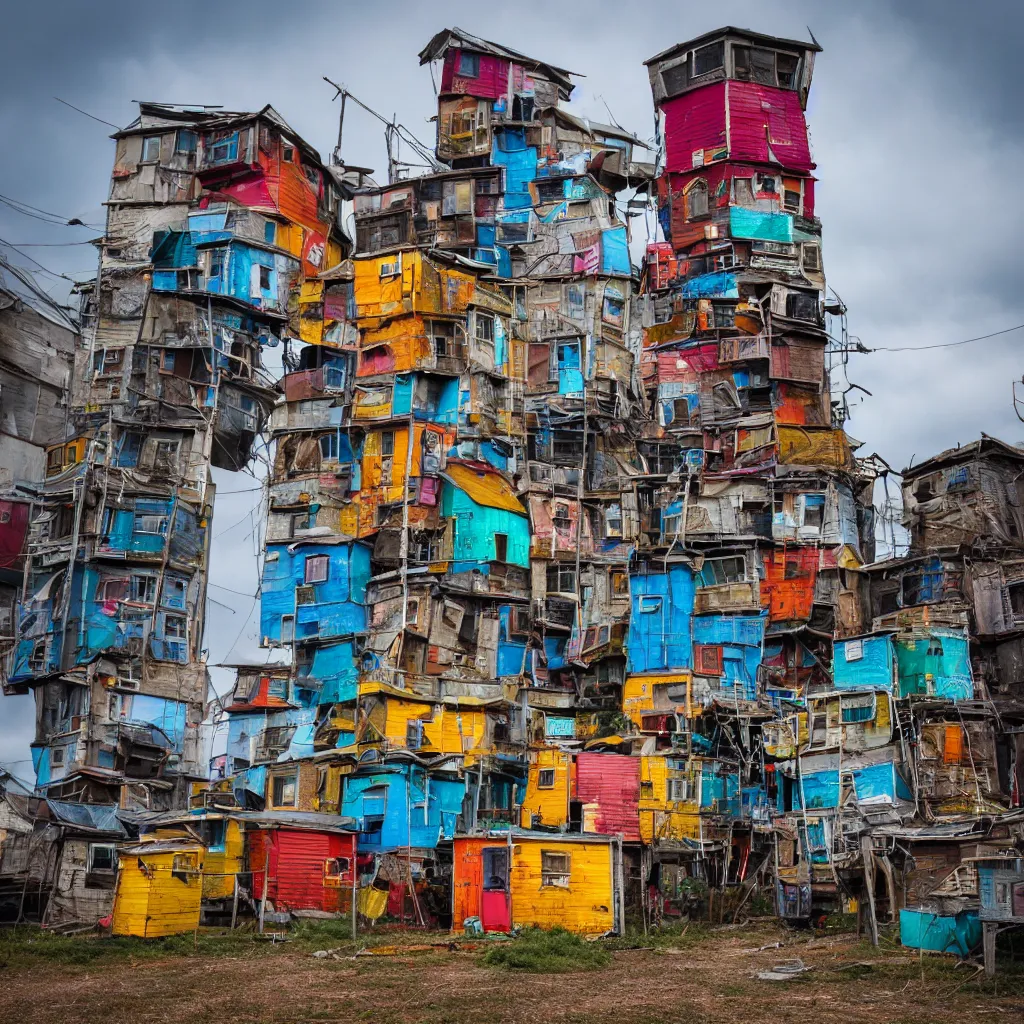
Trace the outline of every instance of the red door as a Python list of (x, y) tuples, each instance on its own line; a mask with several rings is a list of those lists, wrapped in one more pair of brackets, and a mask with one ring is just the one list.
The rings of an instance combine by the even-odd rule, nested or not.
[(483, 869), (483, 881), (481, 899), (481, 922), (485, 932), (508, 932), (511, 926), (509, 902), (509, 879), (508, 846), (484, 847), (482, 851)]

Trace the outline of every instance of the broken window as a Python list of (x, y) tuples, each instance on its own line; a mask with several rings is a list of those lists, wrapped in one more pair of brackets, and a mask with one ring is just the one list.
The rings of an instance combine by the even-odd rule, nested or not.
[(175, 152), (178, 153), (195, 154), (197, 147), (197, 137), (196, 133), (188, 130), (180, 130), (176, 133)]
[(261, 266), (259, 268), (259, 285), (261, 290), (265, 291), (271, 289), (271, 267)]
[(697, 586), (713, 586), (745, 581), (747, 577), (745, 560), (743, 556), (731, 556), (720, 558), (707, 558), (697, 576)]
[(335, 884), (348, 874), (350, 867), (350, 859), (346, 857), (335, 857), (326, 860), (324, 868), (324, 880), (326, 884)]
[(751, 177), (733, 178), (733, 200), (736, 205), (747, 207), (754, 207), (754, 196)]
[(327, 582), (329, 573), (329, 556), (325, 555), (306, 556), (304, 568), (304, 584), (319, 584)]
[(165, 626), (164, 635), (166, 639), (182, 639), (186, 638), (187, 621), (185, 617), (168, 615), (165, 620)]
[(183, 882), (188, 883), (198, 875), (198, 862), (196, 854), (190, 853), (183, 853), (179, 854), (174, 854), (172, 862), (172, 870), (171, 874), (172, 878)]
[(158, 162), (160, 154), (161, 136), (150, 136), (143, 139), (141, 163), (153, 163)]
[(1007, 590), (1014, 619), (1016, 620), (1024, 618), (1024, 580), (1020, 582), (1009, 584)]
[(161, 535), (166, 534), (168, 523), (168, 517), (163, 515), (149, 514), (137, 514), (135, 517), (135, 523), (134, 532)]
[(488, 346), (493, 346), (494, 340), (494, 317), (489, 315), (478, 312), (475, 315), (475, 337), (478, 343)]
[(547, 851), (541, 851), (542, 882), (542, 886), (555, 886), (568, 888), (570, 879), (570, 855), (566, 853)]
[(609, 573), (609, 582), (610, 594), (612, 598), (629, 598), (629, 574), (624, 570), (611, 570)]
[(724, 41), (719, 41), (697, 49), (693, 53), (694, 76), (699, 77), (721, 69), (724, 63)]
[(273, 804), (277, 807), (297, 807), (297, 784), (298, 780), (296, 771), (286, 775), (275, 776), (273, 780), (272, 793)]
[(872, 721), (875, 717), (875, 694), (865, 694), (854, 696), (848, 696), (841, 698), (841, 722), (846, 723), (860, 723)]
[(709, 210), (708, 185), (705, 179), (701, 178), (695, 180), (689, 187), (685, 193), (686, 213), (686, 219), (690, 221), (708, 216)]

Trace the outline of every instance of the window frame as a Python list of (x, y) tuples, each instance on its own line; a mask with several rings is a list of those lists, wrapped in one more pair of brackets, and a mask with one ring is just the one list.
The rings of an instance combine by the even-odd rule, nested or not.
[[(297, 770), (286, 774), (274, 775), (272, 783), (272, 799), (274, 807), (286, 808), (285, 807), (297, 808), (299, 796), (299, 774)], [(289, 787), (291, 787), (291, 802), (286, 801), (285, 795)]]
[(328, 583), (330, 575), (330, 556), (325, 554), (317, 554), (315, 555), (307, 555), (304, 560), (303, 585), (314, 585)]
[[(541, 887), (553, 887), (566, 889), (570, 888), (571, 874), (571, 856), (569, 852), (554, 850), (541, 850)], [(553, 859), (558, 859), (558, 866), (552, 863)]]
[[(158, 135), (151, 135), (147, 136), (143, 136), (140, 160), (140, 164), (158, 164), (160, 160), (160, 151), (162, 143), (162, 136)], [(152, 156), (146, 155), (154, 142), (156, 147), (156, 155)]]
[(537, 777), (537, 788), (546, 790), (555, 788), (556, 772), (554, 768), (543, 768), (538, 770)]

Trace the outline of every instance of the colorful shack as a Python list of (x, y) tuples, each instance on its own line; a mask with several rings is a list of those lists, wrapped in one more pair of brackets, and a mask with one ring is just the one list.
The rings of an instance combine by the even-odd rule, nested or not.
[(118, 850), (119, 864), (114, 906), (112, 933), (116, 935), (156, 938), (193, 931), (199, 927), (203, 885), (204, 848), (199, 843), (170, 839), (142, 843)]
[(253, 895), (256, 900), (263, 900), (265, 879), (268, 904), (278, 913), (308, 910), (342, 914), (350, 909), (356, 849), (356, 836), (353, 820), (335, 815), (297, 812), (291, 814), (251, 812), (243, 815), (246, 827), (248, 857), (253, 880)]
[(623, 872), (621, 839), (605, 835), (548, 833), (521, 829), (455, 836), (453, 866), (453, 928), (472, 918), (478, 918), (485, 932), (507, 932), (514, 926), (560, 927), (583, 934), (596, 935), (622, 931), (624, 918)]

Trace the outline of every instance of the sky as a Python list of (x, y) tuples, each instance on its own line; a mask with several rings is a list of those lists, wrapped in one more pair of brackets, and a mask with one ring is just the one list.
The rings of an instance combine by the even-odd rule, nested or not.
[[(326, 75), (430, 144), (434, 95), (429, 71), (416, 56), (435, 31), (455, 26), (580, 73), (570, 110), (600, 120), (613, 119), (646, 140), (653, 136), (653, 111), (644, 60), (675, 43), (727, 24), (821, 43), (807, 113), (817, 171), (816, 211), (822, 221), (826, 280), (848, 309), (848, 332), (874, 353), (849, 356), (850, 431), (863, 455), (878, 453), (896, 470), (985, 432), (1012, 443), (1024, 441), (1024, 425), (1014, 412), (1012, 383), (1024, 400), (1024, 331), (956, 347), (930, 348), (1024, 324), (1024, 302), (1019, 298), (1024, 232), (1024, 191), (1012, 185), (1024, 161), (1023, 4), (1015, 0), (860, 0), (856, 3), (803, 0), (648, 0), (635, 6), (601, 0), (564, 7), (524, 0), (514, 5), (393, 0), (386, 6), (345, 1), (181, 0), (170, 6), (104, 1), (52, 0), (8, 9), (0, 39), (0, 115), (6, 142), (0, 165), (0, 240), (18, 246), (26, 256), (0, 248), (12, 261), (29, 266), (28, 255), (53, 273), (83, 279), (95, 273), (94, 229), (47, 225), (4, 206), (3, 197), (101, 226), (113, 157), (112, 128), (132, 122), (137, 100), (256, 109), (270, 102), (327, 160), (336, 140), (338, 108)], [(258, 646), (259, 485), (255, 476), (214, 471), (219, 491), (214, 522), (207, 646), (211, 663), (264, 657)], [(0, 763), (30, 779), (31, 698), (0, 698)], [(382, 124), (350, 105), (344, 123), (343, 158), (387, 176)], [(39, 272), (39, 281), (65, 302), (68, 281)], [(229, 675), (217, 669), (214, 684), (222, 689)]]

